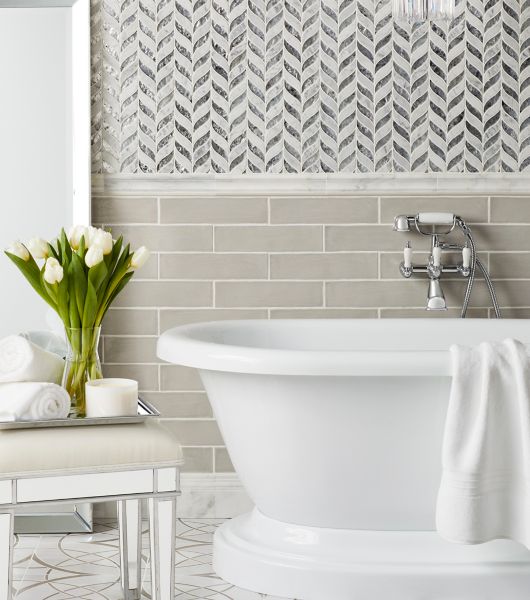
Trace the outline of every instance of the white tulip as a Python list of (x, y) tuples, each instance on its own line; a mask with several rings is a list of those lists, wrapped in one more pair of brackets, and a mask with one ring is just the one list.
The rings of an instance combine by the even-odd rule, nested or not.
[(85, 262), (88, 267), (91, 268), (97, 265), (103, 261), (103, 256), (104, 256), (102, 248), (98, 246), (94, 245), (87, 250), (85, 257)]
[(144, 245), (135, 251), (132, 257), (131, 262), (131, 266), (134, 270), (140, 268), (146, 263), (150, 256), (150, 251)]
[(82, 236), (85, 238), (85, 245), (87, 245), (88, 239), (88, 228), (82, 225), (75, 225), (70, 228), (67, 236), (71, 246), (75, 250), (79, 249), (80, 244)]
[(102, 229), (90, 228), (96, 230), (89, 232), (89, 247), (96, 246), (101, 248), (104, 255), (108, 255), (112, 251), (113, 243), (112, 234)]
[(44, 272), (43, 277), (46, 282), (52, 285), (61, 281), (62, 281), (64, 273), (63, 268), (57, 259), (51, 257), (46, 260)]
[(20, 258), (25, 261), (28, 261), (30, 257), (30, 253), (29, 253), (27, 248), (19, 241), (15, 241), (8, 249), (7, 247), (7, 252), (16, 256)]
[(94, 236), (98, 229), (97, 228), (92, 226), (88, 226), (86, 229), (86, 233), (85, 240), (86, 244), (85, 244), (87, 248), (91, 245), (92, 245), (92, 241), (94, 237)]
[(48, 257), (49, 251), (47, 242), (41, 238), (36, 237), (30, 239), (26, 245), (30, 253), (37, 259), (44, 259)]

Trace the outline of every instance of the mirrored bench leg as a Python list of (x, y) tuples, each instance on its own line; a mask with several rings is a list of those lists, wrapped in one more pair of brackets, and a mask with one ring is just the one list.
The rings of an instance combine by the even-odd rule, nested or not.
[(149, 508), (150, 526), (151, 570), (152, 600), (173, 600), (175, 592), (175, 548), (176, 526), (176, 498), (149, 498)]
[(141, 500), (124, 500), (117, 502), (118, 510), (120, 553), (121, 583), (124, 593), (125, 600), (135, 600), (141, 597)]
[(0, 600), (11, 600), (12, 596), (12, 573), (13, 551), (14, 540), (13, 531), (13, 513), (2, 513), (0, 516)]

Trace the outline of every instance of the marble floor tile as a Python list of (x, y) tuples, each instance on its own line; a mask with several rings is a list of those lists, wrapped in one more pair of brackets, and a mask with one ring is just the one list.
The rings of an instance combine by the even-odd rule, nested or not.
[[(123, 596), (120, 586), (119, 555), (119, 540), (115, 523), (103, 519), (96, 524), (94, 533), (40, 536), (17, 536), (14, 557), (14, 600), (63, 600), (72, 599), (95, 600), (121, 600)], [(218, 519), (182, 519), (177, 522), (175, 599), (182, 600), (206, 599), (211, 600), (282, 600), (235, 587), (217, 577), (211, 566), (213, 533), (224, 520)], [(142, 544), (142, 599), (148, 600), (150, 596), (150, 581), (147, 525), (144, 525)]]

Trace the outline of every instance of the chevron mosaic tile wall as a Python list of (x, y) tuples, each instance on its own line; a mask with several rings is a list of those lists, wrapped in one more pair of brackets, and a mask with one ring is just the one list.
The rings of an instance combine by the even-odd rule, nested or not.
[(392, 22), (390, 0), (92, 0), (93, 74), (93, 172), (201, 173), (324, 172), (439, 172), (522, 171), (530, 169), (530, 0), (459, 0), (456, 18), (451, 24), (420, 24), (409, 26)]

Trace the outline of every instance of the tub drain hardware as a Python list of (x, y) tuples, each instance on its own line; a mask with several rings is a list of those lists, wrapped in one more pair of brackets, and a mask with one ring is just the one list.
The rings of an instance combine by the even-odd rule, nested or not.
[[(394, 220), (394, 231), (405, 233), (414, 232), (431, 238), (430, 253), (427, 264), (417, 265), (412, 263), (413, 251), (412, 244), (408, 240), (404, 248), (404, 257), (399, 268), (401, 275), (406, 278), (410, 278), (415, 274), (426, 274), (429, 279), (426, 310), (448, 310), (440, 279), (443, 273), (458, 274), (467, 279), (467, 285), (462, 307), (461, 317), (466, 318), (477, 267), (481, 270), (486, 283), (496, 317), (500, 319), (501, 315), (492, 280), (486, 268), (477, 256), (475, 242), (469, 227), (462, 218), (452, 213), (431, 213), (421, 212), (413, 216), (409, 215), (397, 215)], [(443, 264), (443, 251), (460, 252), (461, 262), (454, 264)], [(449, 242), (442, 237), (451, 234), (456, 228), (464, 236), (464, 243), (460, 244)]]

